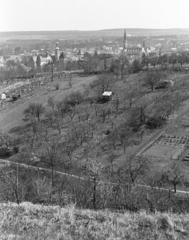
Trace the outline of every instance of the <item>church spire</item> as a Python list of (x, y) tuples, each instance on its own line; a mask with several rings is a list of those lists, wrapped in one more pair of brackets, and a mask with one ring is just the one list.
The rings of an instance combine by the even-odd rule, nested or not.
[(161, 52), (162, 48), (161, 50), (162, 47), (160, 45), (159, 52), (159, 57), (161, 57)]
[(123, 44), (123, 50), (126, 50), (127, 48), (127, 44), (126, 33), (126, 29), (124, 29), (124, 33)]
[(59, 61), (59, 49), (58, 44), (60, 43), (56, 42), (55, 54), (56, 60), (57, 61)]

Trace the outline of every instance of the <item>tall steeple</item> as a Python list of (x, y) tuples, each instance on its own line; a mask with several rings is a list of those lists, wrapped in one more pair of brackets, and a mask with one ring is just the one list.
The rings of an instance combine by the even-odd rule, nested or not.
[(56, 61), (59, 61), (59, 51), (58, 42), (56, 42), (55, 55)]
[(145, 41), (143, 41), (142, 48), (142, 53), (145, 57), (147, 53), (146, 50), (146, 46)]
[(127, 49), (127, 44), (126, 33), (126, 29), (124, 29), (124, 33), (123, 44), (123, 51)]
[(161, 54), (162, 46), (160, 46), (159, 51), (159, 57), (161, 57)]

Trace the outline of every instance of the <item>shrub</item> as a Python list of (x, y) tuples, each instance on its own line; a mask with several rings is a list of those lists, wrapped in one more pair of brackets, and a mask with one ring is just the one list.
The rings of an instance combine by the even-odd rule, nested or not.
[(173, 71), (176, 72), (181, 72), (182, 71), (182, 67), (178, 66), (177, 66), (173, 68)]
[(73, 106), (77, 105), (83, 102), (84, 98), (84, 97), (81, 92), (77, 91), (76, 91), (74, 92), (73, 92), (67, 96), (66, 97), (64, 101), (66, 104)]
[(40, 103), (30, 103), (27, 109), (25, 109), (24, 113), (26, 118), (36, 118), (39, 122), (40, 120), (41, 115), (43, 115), (45, 111), (45, 107)]
[(146, 121), (145, 125), (146, 123), (147, 128), (152, 129), (158, 128), (164, 125), (166, 121), (166, 119), (162, 117), (151, 117)]
[(59, 90), (60, 86), (59, 82), (58, 84), (57, 82), (55, 85), (54, 83), (55, 90)]
[(0, 150), (0, 157), (5, 158), (10, 157), (11, 153), (9, 149), (10, 148), (5, 147), (1, 147)]
[(142, 68), (141, 65), (140, 61), (136, 59), (132, 62), (132, 65), (130, 69), (130, 73), (136, 73), (140, 72)]

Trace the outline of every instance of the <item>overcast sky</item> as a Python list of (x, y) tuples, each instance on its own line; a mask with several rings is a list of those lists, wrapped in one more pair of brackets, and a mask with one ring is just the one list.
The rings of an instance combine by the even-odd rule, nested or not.
[(0, 31), (24, 31), (47, 30), (95, 30), (115, 28), (189, 28), (189, 0), (0, 0), (0, 6), (1, 10), (0, 17)]

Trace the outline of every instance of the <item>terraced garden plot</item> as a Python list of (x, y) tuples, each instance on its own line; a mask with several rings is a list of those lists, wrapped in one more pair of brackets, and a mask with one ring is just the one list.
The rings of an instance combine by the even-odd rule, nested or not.
[(188, 146), (189, 144), (189, 137), (187, 136), (175, 136), (174, 134), (174, 136), (166, 134), (163, 134), (160, 138), (156, 140), (155, 144), (163, 144), (171, 146), (180, 147)]
[(159, 144), (155, 144), (153, 145), (142, 154), (145, 156), (151, 156), (159, 158), (166, 158), (170, 159), (171, 158), (175, 155), (179, 155), (184, 150), (180, 148), (176, 148), (172, 146), (162, 146), (164, 145), (160, 146)]
[(169, 158), (178, 159), (180, 155), (184, 152), (185, 148), (185, 147), (189, 145), (189, 137), (185, 136), (180, 136), (182, 137), (177, 136), (173, 136), (165, 134), (163, 135), (155, 141), (155, 143), (148, 148), (143, 154), (143, 155), (148, 156), (152, 156), (160, 158), (166, 158), (171, 159)]
[(182, 160), (186, 162), (189, 162), (189, 149), (187, 149), (184, 154)]

